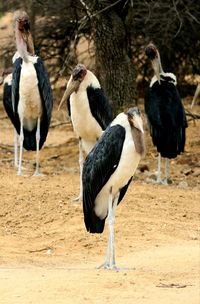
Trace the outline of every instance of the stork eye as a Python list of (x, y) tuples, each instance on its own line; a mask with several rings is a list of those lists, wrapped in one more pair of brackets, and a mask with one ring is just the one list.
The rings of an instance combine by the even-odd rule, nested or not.
[(80, 75), (78, 74), (73, 76), (73, 80), (77, 81), (78, 79), (79, 81)]

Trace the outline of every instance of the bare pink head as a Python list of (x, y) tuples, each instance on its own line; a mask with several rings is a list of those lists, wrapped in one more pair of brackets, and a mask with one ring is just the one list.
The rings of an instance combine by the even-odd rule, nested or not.
[(29, 18), (26, 12), (24, 11), (19, 10), (14, 13), (13, 21), (14, 25), (15, 36), (16, 40), (16, 44), (17, 50), (22, 58), (26, 61), (28, 60), (28, 52), (30, 53), (34, 53), (34, 50), (32, 38), (30, 30), (30, 25)]

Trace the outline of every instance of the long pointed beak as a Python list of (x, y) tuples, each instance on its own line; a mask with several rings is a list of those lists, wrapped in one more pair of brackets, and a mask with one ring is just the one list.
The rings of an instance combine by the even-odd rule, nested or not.
[(58, 107), (58, 109), (59, 111), (62, 105), (69, 97), (72, 93), (78, 89), (80, 82), (77, 80), (75, 81), (71, 79), (70, 81), (69, 79), (69, 82), (62, 98)]
[(156, 76), (159, 83), (160, 85), (160, 69), (159, 62), (158, 58), (156, 58), (152, 60), (152, 66), (154, 70), (154, 72)]
[(144, 134), (143, 123), (142, 118), (138, 115), (134, 117), (134, 126)]
[(200, 85), (199, 83), (196, 89), (195, 94), (192, 101), (191, 105), (191, 109), (193, 107), (200, 93)]

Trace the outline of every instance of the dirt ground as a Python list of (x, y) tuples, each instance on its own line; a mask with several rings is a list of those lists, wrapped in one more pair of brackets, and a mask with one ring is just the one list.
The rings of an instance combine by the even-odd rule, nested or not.
[[(103, 262), (107, 241), (107, 225), (102, 235), (93, 235), (86, 232), (83, 221), (82, 205), (73, 202), (73, 198), (79, 193), (78, 144), (64, 110), (60, 112), (54, 111), (51, 127), (44, 147), (41, 151), (41, 170), (44, 176), (34, 177), (35, 153), (25, 151), (23, 155), (24, 177), (16, 176), (16, 170), (13, 165), (13, 129), (4, 111), (0, 100), (0, 183), (1, 187), (0, 212), (0, 304), (24, 304), (99, 303), (179, 304), (200, 304), (200, 245), (199, 240), (200, 224), (200, 121), (190, 121), (187, 131), (186, 152), (170, 163), (171, 184), (167, 186), (154, 185), (151, 181), (154, 177), (156, 165), (156, 154), (146, 129), (146, 140), (147, 152), (146, 157), (142, 160), (127, 194), (117, 210), (116, 223), (116, 259), (118, 267), (125, 267), (118, 271), (112, 271), (95, 268)], [(200, 113), (200, 107), (196, 105), (194, 112)], [(187, 106), (190, 101), (185, 101)]]

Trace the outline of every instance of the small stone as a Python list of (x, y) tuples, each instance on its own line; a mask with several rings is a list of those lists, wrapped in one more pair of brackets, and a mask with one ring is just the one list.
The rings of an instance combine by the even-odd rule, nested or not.
[(193, 170), (190, 168), (185, 168), (187, 169), (183, 169), (182, 172), (183, 174), (187, 176), (191, 174), (192, 172), (193, 174)]
[(200, 168), (197, 168), (193, 170), (193, 176), (196, 177), (200, 176)]
[(185, 181), (181, 181), (178, 185), (178, 187), (183, 188), (187, 188), (188, 187), (188, 183)]

